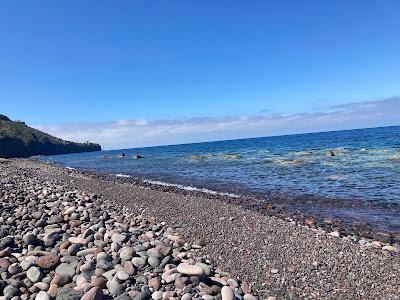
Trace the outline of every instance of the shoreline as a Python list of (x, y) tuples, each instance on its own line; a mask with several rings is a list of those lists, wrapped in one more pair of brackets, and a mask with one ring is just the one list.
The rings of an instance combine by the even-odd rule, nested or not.
[(118, 179), (114, 176), (111, 180), (98, 175), (31, 160), (9, 160), (10, 167), (24, 172), (36, 179), (61, 183), (66, 187), (98, 194), (104, 200), (115, 204), (115, 208), (126, 207), (125, 211), (133, 214), (151, 217), (182, 229), (182, 235), (188, 242), (204, 238), (205, 246), (198, 251), (213, 263), (242, 281), (246, 282), (262, 300), (272, 296), (276, 299), (352, 299), (356, 298), (369, 299), (398, 299), (400, 292), (400, 284), (397, 279), (400, 275), (400, 258), (395, 247), (385, 249), (381, 244), (365, 240), (365, 243), (356, 242), (347, 236), (336, 235), (326, 231), (306, 226), (295, 221), (283, 220), (273, 215), (264, 215), (254, 210), (246, 208), (228, 199), (217, 202), (215, 197), (206, 197), (186, 192), (179, 192), (157, 188), (151, 185), (141, 185)]
[[(159, 182), (141, 178), (126, 174), (117, 174), (91, 170), (67, 167), (59, 163), (50, 161), (44, 161), (33, 159), (40, 164), (51, 165), (64, 169), (81, 173), (94, 179), (98, 179), (127, 184), (131, 184), (164, 192), (170, 192), (180, 195), (189, 195), (197, 197), (203, 197), (236, 205), (256, 212), (263, 215), (277, 217), (285, 221), (297, 223), (315, 229), (321, 229), (328, 232), (337, 231), (343, 236), (347, 236), (356, 240), (366, 239), (371, 242), (376, 241), (389, 245), (400, 245), (400, 231), (393, 231), (376, 227), (372, 224), (357, 221), (356, 219), (336, 217), (311, 212), (306, 213), (296, 208), (297, 206), (310, 207), (343, 205), (341, 202), (337, 203), (334, 199), (330, 199), (313, 195), (305, 196), (296, 196), (273, 193), (268, 197), (251, 194), (235, 194), (228, 192), (210, 190), (206, 188), (189, 186), (165, 182)], [(352, 205), (351, 202), (343, 206), (344, 209), (351, 209)]]

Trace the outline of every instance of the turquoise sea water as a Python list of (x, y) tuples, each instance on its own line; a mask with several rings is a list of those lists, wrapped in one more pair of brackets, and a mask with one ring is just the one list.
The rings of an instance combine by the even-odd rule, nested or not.
[[(297, 199), (289, 205), (305, 214), (315, 214), (358, 221), (394, 231), (400, 231), (400, 126), (293, 135), (248, 139), (132, 149), (63, 155), (44, 157), (70, 167), (110, 173), (119, 176), (129, 176), (152, 181), (238, 194), (249, 194), (267, 198), (273, 201), (275, 195), (283, 195), (287, 198)], [(135, 155), (142, 155), (142, 159), (136, 159)], [(126, 157), (118, 157), (123, 152)]]

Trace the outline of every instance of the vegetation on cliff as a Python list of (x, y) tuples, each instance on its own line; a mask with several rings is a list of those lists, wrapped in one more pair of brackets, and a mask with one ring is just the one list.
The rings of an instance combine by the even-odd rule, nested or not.
[(102, 147), (98, 144), (90, 143), (76, 143), (60, 139), (28, 126), (24, 122), (11, 120), (6, 116), (0, 114), (0, 157), (6, 158), (19, 157), (28, 157), (38, 155), (50, 155), (74, 153), (96, 151), (100, 151)]

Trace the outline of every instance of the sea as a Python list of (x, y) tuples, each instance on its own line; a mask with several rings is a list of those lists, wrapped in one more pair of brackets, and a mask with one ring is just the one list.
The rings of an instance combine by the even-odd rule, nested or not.
[(227, 195), (234, 197), (253, 196), (258, 199), (266, 199), (270, 202), (285, 200), (285, 207), (306, 215), (344, 220), (345, 222), (366, 224), (380, 230), (400, 232), (400, 126), (385, 127), (255, 138), (129, 149), (51, 156), (41, 158), (58, 163), (68, 167), (110, 174), (113, 176), (136, 179), (158, 185), (170, 185), (178, 188)]

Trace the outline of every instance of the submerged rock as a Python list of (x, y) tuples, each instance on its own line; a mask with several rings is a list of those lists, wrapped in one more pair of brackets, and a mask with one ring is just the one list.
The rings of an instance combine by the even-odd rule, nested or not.
[(332, 157), (337, 155), (331, 150), (329, 150), (326, 154), (327, 156), (331, 156)]

